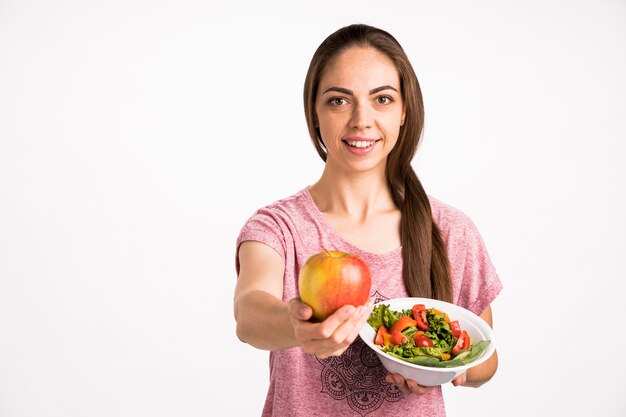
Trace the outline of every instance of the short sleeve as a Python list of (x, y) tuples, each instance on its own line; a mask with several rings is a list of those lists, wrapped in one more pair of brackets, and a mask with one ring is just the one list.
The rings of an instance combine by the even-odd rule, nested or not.
[(454, 244), (457, 265), (451, 265), (461, 277), (457, 303), (478, 315), (480, 315), (488, 307), (501, 291), (503, 287), (502, 283), (490, 258), (482, 238), (474, 224), (469, 218), (465, 217), (463, 224), (463, 231), (462, 238)]
[(270, 212), (266, 210), (259, 210), (248, 219), (242, 228), (236, 242), (236, 270), (239, 274), (239, 262), (238, 253), (240, 245), (246, 241), (256, 241), (265, 244), (275, 250), (283, 259), (285, 258), (286, 246), (283, 232), (276, 217)]

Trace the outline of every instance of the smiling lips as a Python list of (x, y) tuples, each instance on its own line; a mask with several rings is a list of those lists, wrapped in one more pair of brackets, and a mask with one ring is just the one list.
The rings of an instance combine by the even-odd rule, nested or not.
[(365, 138), (359, 137), (346, 137), (343, 141), (347, 146), (347, 148), (351, 153), (361, 155), (368, 153), (374, 149), (375, 145), (380, 139)]

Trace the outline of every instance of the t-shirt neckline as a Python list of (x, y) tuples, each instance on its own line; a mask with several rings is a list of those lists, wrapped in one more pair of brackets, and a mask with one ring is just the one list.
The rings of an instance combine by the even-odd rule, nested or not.
[(309, 186), (307, 186), (302, 192), (310, 209), (313, 215), (317, 218), (318, 222), (326, 228), (333, 237), (333, 238), (338, 240), (348, 247), (352, 252), (366, 257), (387, 258), (393, 258), (400, 254), (401, 254), (402, 246), (385, 253), (375, 253), (366, 251), (354, 245), (342, 237), (328, 221), (315, 203), (310, 193)]

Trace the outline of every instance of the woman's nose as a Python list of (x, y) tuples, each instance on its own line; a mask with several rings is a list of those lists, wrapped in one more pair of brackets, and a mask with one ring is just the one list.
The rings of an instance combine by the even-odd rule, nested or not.
[(373, 122), (372, 117), (370, 111), (365, 104), (360, 104), (355, 106), (352, 117), (351, 123), (353, 128), (360, 129), (366, 129), (372, 127)]

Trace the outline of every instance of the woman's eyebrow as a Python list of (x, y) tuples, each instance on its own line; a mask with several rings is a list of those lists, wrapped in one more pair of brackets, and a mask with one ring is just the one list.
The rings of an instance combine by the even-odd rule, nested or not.
[[(354, 95), (353, 91), (345, 88), (333, 86), (327, 89), (322, 93), (325, 94), (332, 91), (341, 93), (349, 95)], [(377, 93), (381, 91), (389, 89), (394, 91), (398, 93), (397, 89), (389, 85), (385, 85), (373, 89), (369, 91), (370, 96), (371, 95)]]
[(333, 91), (349, 95), (353, 95), (353, 91), (350, 90), (345, 88), (339, 87), (331, 87), (327, 89), (326, 89), (323, 94), (325, 94), (328, 92)]
[(371, 90), (369, 92), (370, 95), (377, 93), (381, 91), (389, 89), (395, 91), (397, 94), (398, 92), (399, 91), (395, 88), (389, 85), (383, 85), (385, 86), (378, 87)]

